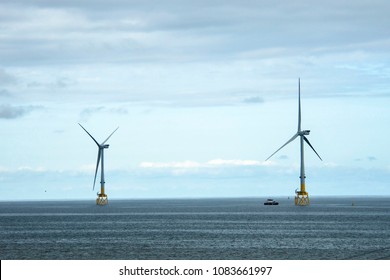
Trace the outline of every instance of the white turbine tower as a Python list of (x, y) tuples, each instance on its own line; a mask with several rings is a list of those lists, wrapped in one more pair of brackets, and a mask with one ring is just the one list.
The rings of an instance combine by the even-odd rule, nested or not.
[(93, 188), (94, 189), (96, 181), (97, 174), (99, 166), (100, 161), (101, 163), (101, 189), (100, 193), (97, 194), (98, 196), (96, 200), (96, 204), (102, 206), (107, 204), (108, 202), (108, 198), (106, 194), (105, 193), (105, 189), (104, 168), (104, 149), (110, 148), (108, 144), (105, 144), (108, 140), (114, 133), (119, 127), (114, 130), (107, 138), (105, 141), (100, 144), (96, 141), (92, 135), (79, 123), (79, 124), (84, 131), (89, 135), (96, 144), (98, 147), (98, 153), (97, 162), (94, 179)]
[(298, 130), (296, 134), (282, 146), (266, 159), (266, 162), (270, 158), (280, 150), (299, 136), (300, 138), (300, 157), (301, 161), (300, 176), (300, 191), (296, 191), (295, 205), (304, 206), (309, 205), (310, 203), (309, 197), (305, 187), (305, 181), (306, 175), (305, 177), (304, 158), (304, 141), (309, 145), (319, 158), (322, 162), (321, 158), (309, 141), (305, 135), (309, 135), (311, 130), (301, 130), (301, 112), (300, 89), (300, 78), (298, 84), (299, 91), (298, 102)]

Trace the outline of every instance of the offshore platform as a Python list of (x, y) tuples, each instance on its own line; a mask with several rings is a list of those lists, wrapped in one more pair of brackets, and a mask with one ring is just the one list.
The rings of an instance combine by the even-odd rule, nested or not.
[(101, 186), (100, 193), (98, 191), (97, 195), (96, 204), (100, 206), (103, 206), (108, 204), (108, 198), (106, 193), (105, 192), (105, 187), (104, 166), (104, 149), (110, 148), (108, 144), (105, 144), (108, 140), (114, 133), (119, 127), (114, 130), (107, 138), (105, 141), (100, 144), (96, 141), (92, 135), (79, 123), (79, 124), (84, 131), (88, 134), (97, 145), (98, 147), (98, 153), (97, 162), (93, 186), (93, 191), (94, 189), (100, 161), (101, 163), (101, 183), (100, 181)]
[(305, 177), (304, 154), (304, 141), (307, 143), (319, 158), (322, 162), (321, 158), (314, 148), (310, 143), (306, 136), (310, 134), (310, 130), (301, 130), (301, 111), (300, 88), (300, 78), (298, 81), (298, 129), (296, 134), (282, 146), (266, 159), (266, 161), (288, 144), (294, 140), (298, 137), (300, 137), (300, 164), (301, 162), (300, 169), (300, 190), (295, 191), (296, 196), (295, 197), (295, 205), (300, 206), (305, 206), (310, 205), (310, 201), (308, 193), (306, 190), (305, 180), (306, 176)]

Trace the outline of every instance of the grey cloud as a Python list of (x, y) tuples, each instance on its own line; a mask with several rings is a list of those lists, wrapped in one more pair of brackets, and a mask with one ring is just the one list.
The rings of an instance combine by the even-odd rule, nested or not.
[(8, 90), (4, 89), (0, 89), (0, 97), (11, 97), (12, 95)]
[(102, 106), (99, 107), (89, 108), (84, 109), (80, 114), (80, 117), (82, 121), (87, 121), (92, 115), (100, 112), (104, 110), (105, 108)]
[(71, 85), (75, 84), (75, 82), (69, 78), (65, 77), (59, 77), (54, 80), (55, 81), (48, 82), (44, 82), (32, 81), (27, 83), (26, 86), (33, 89), (36, 88), (56, 89), (62, 89), (66, 88)]
[(249, 97), (244, 99), (243, 102), (246, 103), (252, 104), (255, 103), (253, 104), (263, 103), (264, 101), (264, 99), (258, 96), (252, 96), (254, 97)]
[(112, 108), (107, 111), (111, 113), (123, 115), (128, 113), (128, 110), (124, 108), (120, 107), (116, 108)]
[[(266, 48), (292, 48), (309, 54), (308, 49), (331, 49), (340, 45), (387, 39), (390, 20), (387, 14), (390, 4), (385, 1), (375, 1), (375, 4), (367, 5), (365, 0), (357, 0), (352, 4), (348, 1), (330, 1), (318, 8), (318, 4), (307, 1), (294, 1), (281, 4), (267, 1), (115, 1), (108, 3), (104, 1), (26, 1), (18, 0), (3, 4), (4, 14), (13, 15), (5, 17), (1, 21), (6, 30), (10, 30), (6, 40), (2, 40), (1, 44), (7, 53), (0, 52), (0, 58), (10, 64), (36, 62), (78, 63), (109, 62), (164, 60), (199, 60), (206, 61), (223, 57), (231, 58), (237, 55)], [(21, 12), (23, 7), (30, 7), (29, 12)]]
[(16, 77), (10, 74), (4, 70), (2, 69), (0, 69), (0, 85), (5, 85), (16, 84), (17, 82), (17, 81)]
[(354, 161), (359, 162), (366, 160), (370, 161), (373, 162), (371, 161), (375, 161), (378, 159), (374, 156), (366, 156), (368, 157), (361, 159), (363, 158), (355, 158)]
[(37, 106), (15, 106), (3, 104), (4, 105), (0, 105), (0, 119), (16, 119), (24, 116), (34, 110), (36, 110), (41, 108), (43, 107)]
[[(302, 74), (317, 86), (315, 95), (327, 93), (338, 94), (346, 89), (355, 97), (358, 91), (371, 94), (387, 90), (389, 72), (388, 59), (390, 17), (387, 13), (390, 2), (374, 0), (375, 6), (361, 0), (352, 2), (331, 0), (323, 4), (314, 3), (307, 0), (280, 3), (273, 1), (205, 1), (201, 0), (147, 1), (74, 1), (16, 0), (0, 2), (0, 24), (3, 28), (0, 44), (0, 60), (4, 65), (17, 66), (29, 73), (38, 68), (42, 68), (40, 75), (31, 77), (24, 83), (28, 87), (28, 94), (24, 87), (19, 90), (26, 99), (35, 95), (58, 96), (66, 92), (82, 93), (84, 97), (113, 88), (122, 94), (124, 101), (131, 102), (135, 99), (142, 103), (200, 106), (257, 104), (262, 102), (262, 98), (277, 94), (289, 92), (291, 88), (287, 80)], [(216, 87), (211, 91), (223, 91), (245, 87), (244, 91), (234, 96), (207, 96), (210, 85)], [(187, 95), (176, 99), (167, 92), (188, 92), (193, 89), (201, 93), (193, 99)], [(97, 78), (96, 83), (81, 79), (86, 73)], [(80, 115), (86, 118), (94, 113), (87, 110)], [(217, 74), (206, 68), (213, 64)], [(361, 78), (362, 73), (367, 77), (372, 76), (369, 81)], [(383, 66), (369, 67), (379, 62), (383, 62)], [(263, 85), (263, 80), (271, 80), (271, 84)], [(55, 89), (60, 94), (52, 94)], [(382, 77), (372, 75), (381, 73)], [(158, 84), (159, 93), (155, 93)]]
[(289, 157), (286, 155), (282, 155), (278, 157), (278, 159), (285, 160), (287, 160)]
[(59, 77), (61, 78), (58, 78), (55, 84), (56, 87), (60, 88), (64, 88), (68, 87), (71, 83), (70, 79), (63, 77)]
[(80, 112), (80, 120), (84, 122), (89, 120), (94, 114), (102, 113), (117, 114), (123, 115), (128, 113), (127, 109), (122, 107), (117, 107), (109, 108), (102, 106), (97, 106), (99, 107), (94, 107), (86, 108)]
[(44, 86), (43, 84), (35, 81), (31, 82), (30, 81), (27, 85), (27, 87), (32, 88), (38, 88)]

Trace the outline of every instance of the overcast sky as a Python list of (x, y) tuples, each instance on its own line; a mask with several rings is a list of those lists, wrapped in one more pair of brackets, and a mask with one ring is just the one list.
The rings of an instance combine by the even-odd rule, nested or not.
[(312, 130), (309, 139), (324, 161), (320, 161), (306, 145), (306, 164), (307, 188), (310, 195), (390, 195), (389, 109), (390, 103), (390, 2), (382, 0), (276, 1), (204, 1), (198, 0), (178, 1), (75, 1), (1, 0), (0, 5), (0, 118), (2, 150), (0, 160), (0, 199), (94, 199), (97, 189), (91, 191), (97, 153), (97, 146), (77, 124), (82, 124), (98, 141), (102, 141), (119, 125), (119, 129), (109, 140), (110, 148), (105, 152), (106, 188), (109, 198), (143, 198), (292, 195), (299, 184), (299, 140), (291, 143), (269, 160), (264, 160), (296, 133), (298, 78), (301, 77), (302, 111), (302, 128)]

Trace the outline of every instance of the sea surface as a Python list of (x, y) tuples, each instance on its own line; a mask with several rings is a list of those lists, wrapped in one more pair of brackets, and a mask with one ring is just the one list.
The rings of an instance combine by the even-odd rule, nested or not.
[(202, 260), (225, 259), (245, 260), (250, 259), (304, 260), (373, 259), (390, 259), (390, 197), (312, 197), (310, 207), (294, 207), (294, 200), (286, 198), (275, 198), (280, 204), (276, 206), (268, 206), (262, 205), (266, 198), (206, 199), (118, 200), (111, 200), (107, 206), (96, 206), (94, 200), (80, 201), (0, 202), (0, 259), (36, 259), (40, 260), (53, 259), (123, 259), (143, 260), (152, 259)]

